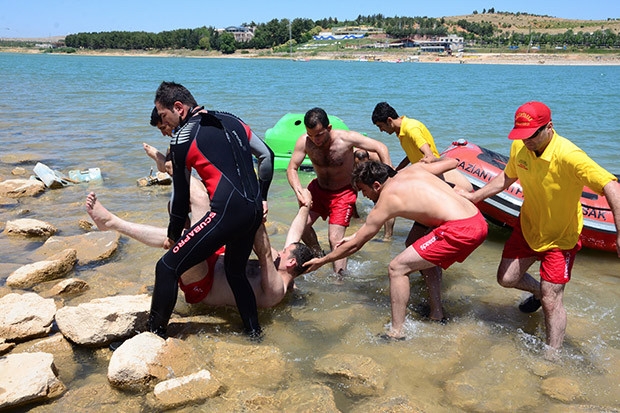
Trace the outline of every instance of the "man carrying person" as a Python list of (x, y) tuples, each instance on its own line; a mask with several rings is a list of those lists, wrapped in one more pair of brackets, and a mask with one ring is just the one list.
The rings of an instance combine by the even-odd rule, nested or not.
[(357, 165), (353, 173), (352, 181), (354, 186), (375, 203), (364, 224), (356, 233), (345, 238), (326, 256), (310, 260), (307, 264), (312, 272), (323, 264), (346, 257), (357, 251), (377, 233), (386, 221), (397, 216), (412, 220), (429, 228), (428, 233), (417, 239), (401, 253), (391, 261), (388, 267), (390, 290), (392, 324), (387, 336), (394, 339), (405, 339), (403, 329), (405, 321), (410, 291), (408, 275), (415, 271), (434, 269), (422, 273), (428, 290), (430, 307), (430, 320), (443, 321), (444, 317), (441, 299), (441, 268), (446, 269), (456, 261), (462, 262), (483, 242), (487, 234), (487, 223), (477, 208), (458, 194), (436, 175), (457, 166), (457, 160), (448, 158), (428, 164), (417, 164), (397, 172), (387, 165), (372, 161), (363, 162)]
[[(177, 298), (178, 279), (184, 273), (214, 254), (225, 244), (226, 252), (224, 260), (225, 272), (244, 326), (245, 333), (254, 338), (261, 335), (255, 295), (245, 273), (245, 267), (251, 252), (256, 232), (263, 219), (263, 202), (266, 198), (265, 183), (260, 186), (254, 170), (249, 143), (251, 132), (249, 127), (235, 117), (223, 117), (203, 110), (186, 88), (173, 82), (162, 82), (156, 92), (154, 102), (162, 122), (174, 131), (170, 144), (170, 153), (173, 166), (173, 195), (170, 207), (170, 217), (165, 244), (169, 249), (156, 265), (155, 282), (148, 323), (149, 331), (165, 337), (167, 325)], [(192, 169), (196, 171), (205, 185), (210, 198), (210, 210), (186, 232), (184, 231), (190, 208), (190, 178)]]
[[(264, 224), (259, 227), (254, 242), (254, 250), (258, 259), (258, 268), (255, 261), (249, 261), (245, 270), (254, 292), (258, 308), (273, 307), (282, 301), (294, 283), (294, 279), (305, 271), (304, 263), (313, 257), (312, 250), (300, 241), (308, 215), (309, 207), (301, 206), (291, 225), (283, 249), (279, 252), (272, 248)], [(184, 273), (179, 280), (179, 286), (184, 293), (186, 301), (191, 304), (200, 302), (209, 306), (235, 306), (235, 298), (226, 278), (224, 267), (225, 251), (218, 250), (215, 254)], [(152, 247), (165, 247), (167, 236), (166, 228), (130, 222), (124, 220), (108, 211), (99, 201), (92, 191), (86, 198), (86, 210), (98, 229), (104, 231), (114, 230)]]
[[(539, 309), (542, 304), (546, 330), (546, 344), (554, 351), (560, 349), (565, 335), (567, 317), (563, 302), (565, 284), (569, 282), (575, 257), (581, 246), (579, 238), (583, 225), (583, 214), (580, 199), (584, 185), (606, 197), (614, 217), (616, 228), (620, 228), (620, 187), (616, 177), (598, 165), (584, 152), (570, 141), (557, 134), (552, 122), (550, 109), (543, 103), (533, 101), (524, 104), (517, 109), (514, 118), (514, 127), (507, 137), (512, 141), (509, 160), (504, 170), (483, 187), (472, 193), (462, 193), (466, 198), (477, 203), (504, 190), (518, 179), (523, 189), (523, 200), (518, 223), (504, 247), (497, 274), (498, 283), (504, 287), (526, 291), (532, 294), (518, 307), (522, 312), (531, 313)], [(540, 260), (540, 282), (526, 272), (536, 260)], [(617, 250), (620, 257), (620, 232), (617, 239)]]
[[(304, 115), (304, 122), (307, 133), (302, 135), (297, 141), (287, 169), (288, 181), (296, 195), (300, 205), (310, 206), (310, 213), (303, 239), (307, 245), (317, 249), (318, 243), (312, 226), (319, 216), (325, 220), (329, 216), (328, 236), (331, 249), (342, 239), (353, 215), (357, 194), (351, 186), (350, 178), (354, 165), (354, 147), (377, 153), (382, 162), (391, 164), (387, 147), (382, 143), (367, 137), (357, 132), (333, 129), (325, 111), (320, 108), (313, 108)], [(310, 159), (317, 177), (308, 186), (312, 199), (306, 197), (298, 175), (298, 170), (307, 154)], [(346, 269), (346, 257), (333, 262), (333, 270), (341, 276)]]

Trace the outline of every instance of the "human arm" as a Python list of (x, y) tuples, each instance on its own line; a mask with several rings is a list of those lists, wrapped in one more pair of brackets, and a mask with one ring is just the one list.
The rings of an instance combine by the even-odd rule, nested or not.
[(274, 153), (264, 141), (258, 137), (252, 130), (249, 142), (252, 153), (257, 159), (258, 167), (257, 166), (258, 177), (262, 200), (263, 200), (263, 218), (265, 221), (268, 211), (267, 197), (270, 185), (272, 181), (274, 172)]
[(620, 257), (620, 184), (616, 181), (611, 181), (603, 187), (603, 192), (606, 198), (614, 217), (617, 235), (616, 244), (617, 255)]
[(514, 183), (518, 179), (509, 177), (503, 172), (501, 172), (484, 186), (481, 188), (473, 192), (467, 192), (463, 190), (457, 190), (458, 193), (475, 204), (504, 190)]
[(410, 164), (410, 162), (407, 156), (404, 157), (404, 158), (395, 169), (397, 171), (398, 171), (404, 168)]
[(369, 214), (365, 223), (357, 232), (350, 236), (346, 237), (328, 254), (320, 258), (314, 258), (306, 263), (308, 267), (308, 272), (314, 271), (323, 265), (349, 256), (359, 250), (362, 246), (376, 235), (389, 217), (387, 217), (378, 212), (376, 206)]
[(440, 175), (448, 171), (456, 168), (458, 164), (458, 160), (454, 158), (442, 157), (444, 158), (434, 158), (434, 162), (428, 163), (420, 162), (415, 165), (426, 170), (436, 175)]
[(374, 152), (378, 155), (381, 162), (386, 164), (392, 166), (391, 160), (387, 146), (381, 142), (371, 138), (369, 138), (357, 132), (353, 131), (348, 131), (343, 135), (343, 139), (345, 139), (354, 147), (355, 147), (367, 150), (369, 152)]
[[(285, 243), (285, 247), (293, 243), (300, 241), (306, 225), (309, 213), (309, 207), (306, 205), (301, 205), (296, 216), (293, 220), (288, 231)], [(307, 188), (301, 190), (307, 194), (304, 194), (304, 198), (311, 199), (311, 195)]]
[(307, 134), (303, 134), (298, 139), (296, 143), (287, 168), (287, 179), (297, 198), (299, 205), (305, 205), (310, 207), (311, 199), (306, 198), (299, 178), (298, 171), (306, 155), (305, 146)]
[(432, 151), (431, 147), (428, 143), (424, 143), (419, 149), (423, 155), (422, 160), (421, 158), (419, 162), (424, 163), (430, 163), (434, 162), (438, 159), (437, 158)]
[(273, 259), (275, 252), (271, 246), (265, 225), (261, 224), (257, 230), (254, 240), (253, 248), (259, 262), (261, 279), (261, 287), (262, 293), (259, 297), (257, 294), (257, 300), (261, 300), (262, 306), (269, 307), (277, 304), (286, 291), (283, 280), (275, 268)]
[(191, 175), (190, 170), (185, 167), (185, 147), (178, 150), (178, 156), (172, 156), (173, 169), (172, 173), (173, 181), (173, 189), (170, 202), (169, 221), (167, 236), (170, 241), (165, 244), (164, 248), (168, 248), (178, 241), (184, 229), (188, 219), (190, 210), (190, 183)]

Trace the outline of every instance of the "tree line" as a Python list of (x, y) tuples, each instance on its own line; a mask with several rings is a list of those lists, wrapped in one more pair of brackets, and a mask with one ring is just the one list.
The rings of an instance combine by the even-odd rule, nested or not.
[[(360, 15), (354, 20), (339, 21), (336, 17), (317, 20), (298, 18), (292, 20), (286, 19), (274, 19), (266, 23), (242, 23), (242, 27), (254, 27), (254, 38), (247, 42), (236, 42), (232, 33), (219, 31), (212, 27), (203, 27), (192, 29), (181, 29), (156, 33), (123, 31), (79, 33), (66, 36), (65, 43), (66, 47), (92, 49), (135, 49), (139, 50), (162, 49), (214, 50), (232, 54), (237, 49), (270, 49), (283, 46), (306, 43), (325, 28), (331, 29), (348, 26), (370, 26), (383, 29), (387, 35), (393, 38), (405, 38), (419, 36), (430, 37), (443, 36), (455, 32), (454, 23), (441, 18), (419, 17), (386, 17), (380, 14), (365, 16)], [(504, 31), (488, 22), (472, 22), (462, 19), (455, 23), (462, 30), (457, 33), (466, 39), (483, 45), (518, 46), (531, 44), (555, 46), (599, 47), (597, 48), (620, 47), (620, 37), (611, 30), (598, 30), (594, 32), (582, 32), (574, 33), (571, 29), (561, 34), (548, 34), (533, 32), (526, 34)]]

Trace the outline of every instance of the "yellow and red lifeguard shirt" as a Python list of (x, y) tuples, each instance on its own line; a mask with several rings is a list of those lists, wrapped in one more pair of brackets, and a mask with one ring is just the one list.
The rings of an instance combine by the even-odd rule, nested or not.
[(522, 140), (513, 140), (508, 163), (504, 171), (509, 178), (519, 178), (523, 190), (524, 200), (520, 214), (520, 221), (524, 237), (530, 247), (536, 251), (545, 251), (553, 248), (571, 249), (576, 245), (583, 226), (583, 215), (580, 199), (584, 185), (599, 194), (603, 194), (603, 187), (617, 178), (593, 161), (585, 152), (568, 140), (557, 134), (554, 129), (554, 135), (546, 149), (540, 157), (525, 147)]
[(398, 136), (401, 145), (406, 154), (409, 161), (413, 164), (421, 160), (425, 156), (419, 149), (425, 144), (429, 144), (431, 150), (438, 159), (439, 155), (434, 140), (430, 132), (423, 123), (415, 119), (409, 118), (402, 116), (402, 121)]

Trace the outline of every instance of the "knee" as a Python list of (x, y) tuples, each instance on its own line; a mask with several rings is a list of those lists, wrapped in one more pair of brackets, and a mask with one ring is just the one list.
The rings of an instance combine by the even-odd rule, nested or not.
[(508, 276), (508, 274), (500, 269), (497, 273), (497, 281), (500, 286), (507, 288), (511, 288), (515, 286), (517, 284), (515, 279), (512, 277)]

